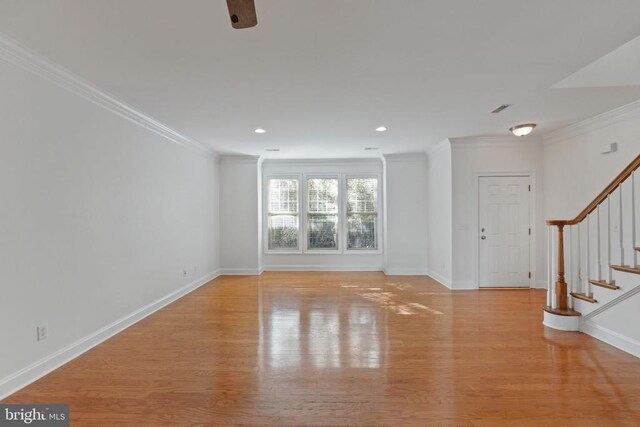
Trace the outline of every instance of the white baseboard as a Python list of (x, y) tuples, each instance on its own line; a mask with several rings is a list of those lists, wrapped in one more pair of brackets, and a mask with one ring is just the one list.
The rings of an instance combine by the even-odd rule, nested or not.
[(221, 271), (221, 275), (260, 275), (262, 272), (262, 268), (223, 268), (219, 271)]
[(453, 282), (451, 288), (453, 290), (475, 290), (479, 289), (477, 285), (473, 282), (465, 281), (456, 281), (458, 282)]
[(433, 271), (429, 270), (428, 269), (427, 274), (428, 276), (437, 281), (441, 284), (450, 289), (452, 289), (452, 285), (451, 280)]
[(127, 328), (214, 279), (220, 275), (220, 270), (216, 270), (157, 300), (110, 324), (82, 338), (67, 346), (0, 380), (0, 400), (12, 394), (56, 369)]
[(587, 320), (582, 323), (582, 332), (600, 340), (637, 357), (640, 357), (640, 342), (632, 338), (627, 337), (614, 331), (610, 330), (595, 323), (591, 320)]
[(543, 280), (539, 280), (539, 281), (533, 283), (533, 287), (537, 289), (547, 289), (547, 281)]
[(293, 272), (312, 271), (318, 271), (322, 272), (327, 271), (335, 271), (339, 272), (343, 271), (366, 272), (374, 272), (383, 271), (383, 267), (376, 265), (371, 266), (361, 265), (264, 265), (261, 270), (268, 271), (280, 271), (284, 272), (289, 271)]
[(428, 275), (428, 269), (412, 268), (384, 268), (383, 271), (386, 275), (401, 275), (424, 276)]

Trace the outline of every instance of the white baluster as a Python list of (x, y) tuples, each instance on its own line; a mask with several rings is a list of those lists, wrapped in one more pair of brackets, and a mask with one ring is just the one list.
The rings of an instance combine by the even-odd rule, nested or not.
[(596, 243), (597, 259), (596, 257), (597, 263), (597, 271), (596, 269), (597, 276), (597, 280), (600, 281), (602, 280), (601, 257), (601, 241), (600, 218), (600, 205), (598, 205), (596, 209)]
[(606, 198), (607, 204), (607, 260), (606, 265), (607, 279), (607, 283), (612, 283), (612, 269), (610, 268), (611, 264), (611, 213), (610, 198), (610, 194)]
[(574, 306), (574, 301), (570, 294), (574, 292), (574, 276), (575, 278), (573, 267), (573, 236), (572, 238), (573, 230), (573, 226), (569, 225), (569, 278), (568, 282), (569, 286), (569, 291), (568, 289), (569, 295), (568, 299), (569, 305), (569, 309), (573, 310)]
[(623, 199), (622, 184), (618, 185), (619, 205), (619, 231), (620, 253), (620, 265), (624, 265), (624, 251), (623, 228)]
[(548, 230), (548, 234), (547, 238), (548, 242), (548, 277), (547, 284), (548, 288), (547, 297), (547, 306), (553, 308), (553, 300), (552, 291), (553, 287), (552, 278), (552, 264), (553, 260), (552, 245), (552, 237), (551, 226), (547, 226)]
[(589, 284), (590, 276), (590, 224), (589, 217), (587, 214), (586, 221), (586, 273), (585, 284), (586, 288), (584, 294), (589, 296), (590, 286), (590, 282)]
[(636, 225), (635, 202), (635, 172), (631, 174), (631, 226), (632, 248), (632, 266), (635, 267), (638, 265), (637, 260), (638, 251), (636, 249), (637, 244), (636, 235)]
[(576, 291), (580, 291), (585, 292), (584, 288), (584, 284), (582, 280), (581, 261), (581, 248), (580, 229), (581, 223), (577, 223), (577, 247), (578, 251), (577, 264), (577, 281)]

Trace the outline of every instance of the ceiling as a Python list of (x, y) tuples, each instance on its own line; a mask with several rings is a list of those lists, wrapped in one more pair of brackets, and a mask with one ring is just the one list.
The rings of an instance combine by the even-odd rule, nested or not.
[[(552, 88), (555, 84), (639, 35), (640, 2), (636, 0), (430, 0), (256, 0), (259, 24), (253, 29), (232, 30), (224, 0), (0, 0), (0, 31), (17, 40), (170, 127), (221, 152), (282, 157), (337, 157), (420, 151), (448, 137), (507, 135), (507, 128), (526, 121), (540, 124), (534, 134), (540, 136), (560, 127), (639, 99), (640, 87), (632, 86)], [(501, 103), (514, 104), (500, 114), (489, 113)], [(253, 129), (263, 126), (268, 132), (258, 136)], [(380, 124), (390, 129), (383, 133), (373, 131)], [(365, 151), (364, 147), (381, 147), (377, 152)], [(266, 148), (280, 148), (280, 153), (265, 152)]]

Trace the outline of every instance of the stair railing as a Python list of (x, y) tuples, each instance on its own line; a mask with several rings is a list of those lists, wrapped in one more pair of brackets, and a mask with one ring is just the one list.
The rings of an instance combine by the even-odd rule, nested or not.
[[(618, 239), (619, 266), (638, 267), (638, 255), (636, 229), (635, 172), (640, 166), (640, 154), (577, 216), (570, 220), (546, 220), (548, 228), (548, 293), (546, 310), (559, 314), (575, 315), (571, 295), (593, 302), (592, 281), (613, 285), (611, 268), (613, 261), (612, 227), (617, 227)], [(565, 240), (568, 233), (569, 244), (569, 270), (565, 272)], [(601, 211), (606, 212), (606, 238), (602, 239), (601, 220)], [(618, 218), (612, 222), (612, 207), (617, 201)], [(630, 221), (625, 223), (625, 207), (630, 214)], [(603, 240), (606, 246), (604, 258), (602, 248)], [(574, 269), (574, 257), (577, 269)], [(595, 250), (595, 258), (591, 253)], [(595, 260), (595, 269), (592, 264)], [(603, 262), (605, 266), (603, 275)]]

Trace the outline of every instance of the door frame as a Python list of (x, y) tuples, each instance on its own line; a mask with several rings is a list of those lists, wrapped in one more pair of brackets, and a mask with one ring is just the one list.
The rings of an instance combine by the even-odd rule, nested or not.
[[(529, 219), (531, 231), (531, 236), (529, 240), (529, 262), (531, 273), (531, 278), (529, 278), (529, 289), (535, 288), (536, 280), (536, 242), (535, 244), (537, 233), (536, 226), (536, 185), (535, 172), (529, 171), (513, 172), (515, 171), (501, 172), (493, 172), (474, 172), (474, 196), (472, 226), (475, 242), (472, 246), (473, 250), (473, 254), (472, 258), (474, 263), (473, 270), (475, 287), (480, 289), (479, 282), (479, 273), (480, 264), (479, 259), (480, 253), (479, 228), (479, 207), (480, 203), (479, 196), (479, 190), (480, 178), (485, 177), (528, 177), (529, 183), (531, 190), (529, 196)], [(524, 287), (521, 289), (528, 289)]]

